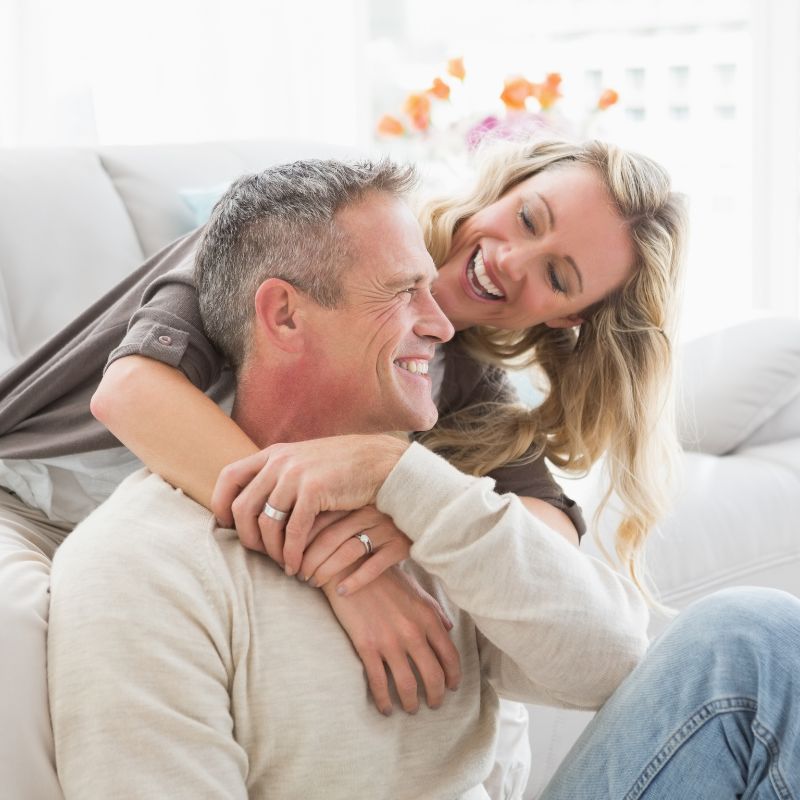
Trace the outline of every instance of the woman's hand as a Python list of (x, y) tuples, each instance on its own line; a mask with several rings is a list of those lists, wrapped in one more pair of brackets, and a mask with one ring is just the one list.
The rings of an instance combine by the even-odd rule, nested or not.
[[(227, 466), (221, 471), (213, 494), (211, 508), (222, 526), (235, 527), (245, 547), (267, 553), (291, 575), (298, 571), (316, 516), (324, 511), (358, 509), (372, 503), (387, 476), (409, 445), (394, 435), (347, 435), (272, 446)], [(265, 502), (289, 515), (285, 521), (277, 521), (262, 514)]]
[(389, 691), (387, 667), (390, 671), (403, 709), (414, 714), (419, 708), (418, 685), (409, 661), (413, 662), (425, 688), (427, 703), (430, 708), (438, 708), (444, 700), (445, 688), (456, 690), (461, 680), (460, 657), (448, 634), (452, 624), (437, 601), (421, 588), (416, 580), (398, 568), (392, 567), (354, 596), (342, 597), (333, 590), (334, 580), (323, 589), (340, 623), (350, 639), (365, 668), (372, 697), (378, 709), (388, 717), (393, 708)]
[[(391, 518), (380, 512), (373, 506), (368, 506), (340, 517), (337, 513), (323, 529), (316, 524), (312, 530), (312, 540), (305, 551), (299, 571), (300, 577), (316, 587), (322, 587), (346, 568), (361, 561), (361, 565), (335, 588), (339, 595), (351, 595), (374, 580), (386, 570), (408, 557), (412, 541), (395, 526)], [(365, 545), (354, 536), (362, 532), (368, 534), (373, 546), (372, 554), (365, 558)], [(321, 515), (324, 524), (326, 515)]]

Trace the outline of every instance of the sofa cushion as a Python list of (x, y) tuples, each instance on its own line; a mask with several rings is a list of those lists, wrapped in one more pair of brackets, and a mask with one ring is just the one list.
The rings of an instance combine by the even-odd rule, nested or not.
[[(800, 394), (800, 319), (776, 319), (753, 320), (688, 343), (682, 348), (678, 398), (678, 423), (680, 440), (685, 449), (720, 455), (727, 454), (748, 443), (750, 437)], [(768, 429), (767, 435), (779, 435)]]
[(179, 194), (182, 199), (190, 208), (195, 226), (200, 226), (205, 224), (209, 219), (214, 206), (230, 185), (226, 182), (213, 187), (181, 190)]
[(0, 311), (8, 314), (13, 330), (15, 355), (24, 356), (62, 327), (142, 261), (142, 252), (125, 208), (95, 153), (80, 148), (0, 150), (0, 239), (3, 249), (0, 280), (5, 288), (7, 309)]
[(12, 323), (10, 309), (7, 299), (5, 286), (0, 273), (0, 375), (11, 368), (19, 358), (19, 349)]
[(194, 211), (180, 194), (184, 193), (205, 192), (221, 185), (226, 185), (243, 173), (259, 171), (275, 163), (311, 157), (350, 157), (354, 151), (342, 147), (287, 140), (253, 142), (185, 144), (146, 146), (121, 146), (101, 148), (100, 155), (104, 166), (128, 209), (144, 253), (148, 256), (196, 226)]
[(789, 439), (800, 439), (800, 392), (798, 392), (791, 401), (778, 411), (752, 434), (748, 439), (747, 446), (752, 447), (779, 442)]

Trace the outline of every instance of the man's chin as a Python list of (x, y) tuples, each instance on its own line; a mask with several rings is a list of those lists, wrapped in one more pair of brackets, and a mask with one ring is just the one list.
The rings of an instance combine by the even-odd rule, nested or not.
[(413, 417), (412, 424), (406, 428), (407, 430), (420, 431), (427, 431), (434, 427), (438, 419), (438, 412), (434, 405), (430, 408), (423, 411), (417, 411), (413, 413)]
[(435, 407), (421, 409), (405, 407), (403, 410), (397, 409), (395, 413), (388, 414), (383, 417), (380, 424), (380, 431), (391, 431), (420, 432), (429, 430), (435, 425), (438, 419), (438, 413)]

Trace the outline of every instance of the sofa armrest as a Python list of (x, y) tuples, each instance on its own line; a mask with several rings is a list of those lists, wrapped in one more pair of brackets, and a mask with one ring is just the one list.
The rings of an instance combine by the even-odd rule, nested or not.
[(749, 321), (688, 343), (682, 348), (678, 387), (678, 422), (679, 436), (684, 449), (716, 455), (728, 454), (748, 445), (758, 430), (771, 441), (798, 435), (797, 412), (787, 414), (779, 424), (768, 425), (782, 410), (800, 398), (800, 320), (775, 318)]

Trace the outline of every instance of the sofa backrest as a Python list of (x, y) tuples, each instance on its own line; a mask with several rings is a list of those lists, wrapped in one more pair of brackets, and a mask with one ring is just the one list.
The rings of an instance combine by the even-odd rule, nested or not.
[(347, 148), (308, 142), (273, 140), (267, 141), (174, 145), (113, 147), (101, 148), (99, 154), (104, 168), (125, 205), (146, 258), (167, 244), (195, 227), (196, 222), (186, 197), (194, 193), (220, 189), (242, 174), (260, 171), (273, 164), (314, 157), (353, 157), (354, 151)]
[(24, 356), (74, 317), (83, 308), (142, 260), (143, 253), (125, 205), (102, 166), (97, 153), (76, 149), (0, 150), (0, 311), (4, 316), (0, 357), (6, 361)]
[(196, 226), (195, 216), (184, 195), (222, 187), (242, 173), (258, 171), (279, 162), (311, 157), (347, 157), (355, 154), (348, 148), (305, 142), (276, 140), (268, 141), (175, 145), (103, 147), (96, 151), (85, 149), (0, 149), (0, 373), (29, 353), (158, 249)]

